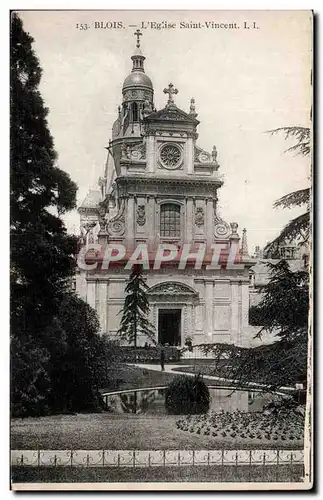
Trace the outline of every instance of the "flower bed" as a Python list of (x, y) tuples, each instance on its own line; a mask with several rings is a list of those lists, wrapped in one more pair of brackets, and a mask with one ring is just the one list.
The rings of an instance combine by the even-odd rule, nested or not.
[(285, 443), (294, 443), (298, 445), (302, 444), (303, 436), (304, 418), (300, 410), (296, 409), (294, 410), (289, 410), (288, 415), (284, 414), (284, 417), (271, 414), (267, 411), (256, 413), (245, 413), (238, 410), (231, 413), (222, 411), (218, 412), (211, 412), (207, 414), (195, 416), (189, 415), (176, 421), (176, 427), (182, 431), (211, 437), (210, 439), (225, 441), (243, 443), (253, 442), (261, 444), (270, 442), (283, 447)]

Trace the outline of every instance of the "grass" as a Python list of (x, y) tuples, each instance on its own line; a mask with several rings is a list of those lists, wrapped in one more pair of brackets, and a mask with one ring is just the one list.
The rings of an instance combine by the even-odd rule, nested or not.
[(160, 371), (160, 372), (137, 367), (130, 365), (117, 365), (111, 374), (111, 384), (108, 388), (103, 388), (101, 392), (108, 392), (114, 390), (139, 389), (146, 387), (154, 387), (168, 384), (175, 376), (174, 374), (164, 372)]
[[(130, 365), (117, 365), (111, 373), (111, 385), (102, 389), (102, 392), (107, 392), (115, 390), (138, 389), (148, 387), (165, 386), (178, 375), (176, 374), (163, 372), (161, 371), (150, 370)], [(207, 385), (214, 385), (214, 380), (203, 377), (204, 380)], [(217, 385), (225, 385), (224, 383), (216, 382)]]
[(184, 371), (192, 373), (200, 373), (206, 376), (208, 375), (222, 377), (226, 377), (230, 378), (227, 372), (226, 365), (223, 363), (221, 366), (220, 362), (216, 369), (215, 364), (207, 361), (208, 360), (199, 360), (199, 363), (190, 363), (191, 366), (183, 367), (179, 367), (177, 371)]
[[(165, 449), (169, 450), (176, 449), (234, 449), (242, 446), (237, 440), (229, 440), (219, 436), (213, 437), (186, 432), (176, 427), (176, 417), (169, 415), (149, 415), (115, 414), (106, 412), (93, 414), (61, 415), (35, 418), (11, 419), (11, 449), (138, 449), (145, 450)], [(177, 374), (149, 370), (133, 366), (121, 365), (115, 373), (114, 383), (119, 390), (161, 386), (167, 385)], [(243, 449), (256, 449), (260, 447), (264, 449), (281, 447), (287, 450), (296, 446), (294, 441), (284, 443), (270, 442), (254, 443), (250, 442), (243, 443)], [(214, 381), (203, 377), (207, 385), (214, 385)], [(107, 391), (114, 389), (110, 386)]]
[[(12, 449), (148, 449), (219, 449), (223, 448), (230, 449), (237, 448), (239, 442), (218, 437), (204, 436), (186, 432), (176, 427), (176, 417), (169, 415), (149, 415), (115, 414), (105, 412), (94, 414), (60, 415), (36, 418), (12, 419), (11, 424), (11, 442)], [(122, 364), (114, 373), (114, 386), (120, 390), (134, 389), (167, 385), (177, 374), (162, 372)], [(261, 442), (261, 448), (269, 448), (278, 447), (276, 442)], [(243, 443), (243, 449), (256, 449), (260, 444)], [(286, 442), (281, 448), (290, 449), (295, 446), (295, 442)], [(214, 385), (214, 381), (203, 377), (207, 385)], [(114, 390), (110, 386), (107, 391)]]
[(287, 465), (275, 466), (234, 466), (213, 467), (203, 466), (168, 467), (118, 468), (70, 468), (64, 467), (50, 468), (12, 467), (12, 482), (55, 482), (107, 482), (112, 483), (119, 482), (300, 482), (305, 470), (302, 465), (295, 464), (291, 466)]
[[(106, 449), (169, 450), (176, 449), (189, 450), (235, 449), (242, 446), (238, 441), (225, 439), (220, 436), (215, 437), (186, 432), (176, 427), (176, 421), (179, 417), (168, 415), (160, 415), (156, 416), (123, 414), (100, 413), (102, 414), (84, 414), (18, 419), (11, 419), (11, 448), (35, 450), (40, 449), (50, 449), (55, 450), (64, 449)], [(295, 442), (287, 442), (280, 446), (275, 442), (262, 442), (260, 448), (265, 449), (282, 448), (291, 449), (295, 446)], [(242, 449), (259, 449), (259, 443), (245, 442)]]

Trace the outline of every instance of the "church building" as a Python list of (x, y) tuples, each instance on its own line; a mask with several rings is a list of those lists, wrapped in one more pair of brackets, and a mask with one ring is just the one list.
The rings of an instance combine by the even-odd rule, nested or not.
[[(239, 236), (237, 222), (228, 223), (219, 217), (217, 207), (218, 195), (223, 183), (215, 145), (210, 153), (197, 144), (199, 123), (193, 97), (186, 112), (176, 106), (177, 88), (171, 83), (165, 86), (165, 106), (159, 110), (155, 108), (153, 83), (145, 72), (145, 59), (140, 47), (140, 31), (136, 30), (137, 41), (132, 60), (132, 70), (122, 84), (122, 99), (112, 130), (104, 173), (98, 180), (99, 189), (90, 191), (80, 207), (81, 243), (86, 249), (95, 244), (104, 247), (116, 245), (124, 246), (130, 254), (140, 245), (146, 245), (151, 256), (159, 245), (176, 247), (180, 255), (186, 243), (193, 248), (206, 247), (206, 255), (211, 255), (217, 247), (221, 256), (228, 256), (233, 245), (239, 250), (233, 265), (221, 264), (217, 266), (197, 265), (191, 258), (182, 269), (175, 258), (156, 270), (152, 266), (144, 270), (150, 307), (150, 320), (155, 327), (156, 342), (182, 347), (189, 338), (195, 344), (223, 342), (246, 346), (250, 340), (248, 320), (249, 298), (249, 269), (255, 263), (248, 255), (246, 230)], [(112, 338), (117, 335), (125, 293), (125, 286), (131, 271), (124, 265), (116, 265), (104, 270), (102, 265), (95, 265), (88, 269), (79, 268), (76, 277), (76, 289), (80, 296), (98, 311), (102, 334)], [(140, 337), (137, 345), (144, 345), (147, 339)]]

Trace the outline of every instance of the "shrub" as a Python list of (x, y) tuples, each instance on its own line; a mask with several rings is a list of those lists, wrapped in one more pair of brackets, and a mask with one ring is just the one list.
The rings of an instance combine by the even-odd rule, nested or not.
[[(131, 363), (160, 363), (160, 351), (159, 347), (154, 346), (146, 347), (139, 347), (135, 348), (131, 346), (120, 346), (120, 361)], [(165, 361), (180, 361), (180, 350), (175, 347), (171, 346), (165, 346)]]
[(46, 349), (39, 347), (33, 339), (20, 338), (12, 333), (11, 344), (11, 411), (12, 417), (20, 417), (46, 415), (48, 412), (48, 395), (50, 391), (50, 380), (48, 374), (48, 364), (50, 357), (49, 353)]
[(206, 413), (209, 409), (210, 401), (210, 397), (208, 388), (204, 382), (202, 376), (199, 374), (193, 377), (182, 375), (177, 376), (171, 381), (166, 390), (165, 399), (165, 403), (168, 413), (175, 414), (197, 414)]

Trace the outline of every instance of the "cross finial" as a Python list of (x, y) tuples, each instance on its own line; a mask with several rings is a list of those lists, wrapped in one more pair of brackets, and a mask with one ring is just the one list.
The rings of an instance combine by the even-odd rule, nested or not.
[(169, 95), (168, 100), (168, 105), (173, 104), (174, 104), (173, 94), (174, 95), (176, 95), (178, 93), (178, 89), (174, 88), (174, 85), (171, 83), (170, 82), (167, 89), (166, 87), (163, 91), (164, 93)]
[(142, 34), (140, 30), (138, 28), (134, 34), (136, 37), (137, 35), (137, 40), (136, 47), (139, 48), (140, 48), (140, 36), (142, 36)]

